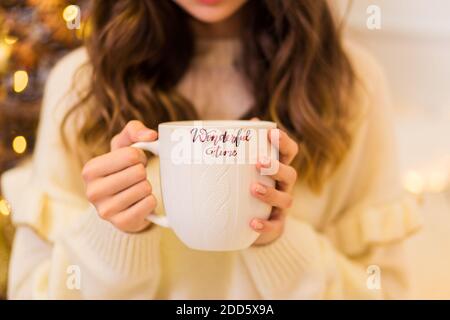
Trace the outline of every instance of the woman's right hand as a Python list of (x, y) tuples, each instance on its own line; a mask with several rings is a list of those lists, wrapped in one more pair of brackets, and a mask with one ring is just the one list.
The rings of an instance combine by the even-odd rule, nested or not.
[(86, 163), (82, 171), (82, 175), (86, 186), (86, 195), (89, 201), (95, 206), (100, 217), (110, 222), (116, 227), (122, 231), (130, 233), (140, 232), (148, 227), (151, 223), (145, 219), (156, 208), (156, 200), (152, 193), (152, 188), (146, 177), (146, 171), (147, 157), (142, 150), (129, 146), (136, 142), (142, 142), (153, 141), (157, 139), (157, 132), (147, 128), (139, 121), (130, 121), (121, 132), (111, 140), (111, 152), (105, 154), (92, 159)]

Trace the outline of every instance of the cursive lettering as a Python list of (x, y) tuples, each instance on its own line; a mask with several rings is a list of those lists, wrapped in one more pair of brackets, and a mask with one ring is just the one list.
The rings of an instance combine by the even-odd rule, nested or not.
[(230, 142), (238, 148), (241, 142), (249, 142), (251, 138), (251, 131), (249, 130), (244, 131), (242, 128), (238, 129), (236, 133), (231, 133), (228, 131), (221, 132), (215, 129), (208, 130), (204, 128), (193, 128), (191, 131), (192, 136), (192, 140), (194, 143), (197, 142), (205, 143), (206, 142), (212, 142), (216, 147), (220, 143), (226, 143)]

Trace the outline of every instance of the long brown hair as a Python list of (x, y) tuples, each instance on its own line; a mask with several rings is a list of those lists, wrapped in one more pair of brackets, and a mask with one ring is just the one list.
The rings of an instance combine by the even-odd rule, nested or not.
[[(246, 117), (256, 116), (261, 119), (275, 121), (281, 129), (286, 130), (299, 144), (300, 150), (295, 162), (300, 177), (313, 189), (318, 189), (343, 159), (352, 142), (348, 124), (351, 112), (348, 101), (353, 86), (355, 75), (342, 46), (340, 30), (336, 25), (330, 8), (326, 0), (250, 0), (245, 6), (244, 32), (242, 32), (242, 72), (249, 80), (255, 103)], [(167, 121), (199, 119), (193, 105), (176, 91), (176, 85), (187, 70), (194, 54), (195, 40), (189, 22), (189, 16), (172, 1), (148, 0), (94, 0), (92, 14), (92, 33), (86, 42), (93, 74), (87, 95), (69, 111), (62, 124), (62, 133), (65, 138), (64, 128), (75, 111), (81, 110), (85, 116), (77, 135), (77, 147), (89, 152), (90, 157), (107, 151), (110, 139), (121, 130), (128, 120), (139, 119), (149, 127), (156, 129), (159, 123)], [(92, 98), (96, 103), (86, 103)]]

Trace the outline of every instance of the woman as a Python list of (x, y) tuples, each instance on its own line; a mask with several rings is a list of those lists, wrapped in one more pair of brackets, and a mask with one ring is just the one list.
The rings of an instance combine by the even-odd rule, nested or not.
[[(86, 47), (67, 56), (53, 70), (47, 84), (36, 148), (33, 161), (3, 175), (3, 188), (12, 206), (14, 223), (18, 226), (10, 269), (9, 298), (157, 298), (291, 299), (310, 298), (402, 298), (408, 289), (407, 267), (403, 247), (405, 238), (419, 227), (419, 218), (402, 196), (397, 179), (388, 104), (383, 78), (377, 66), (368, 55), (353, 46), (343, 43), (326, 1), (310, 0), (249, 0), (94, 1), (92, 33)], [(242, 251), (213, 253), (187, 249), (171, 232), (149, 223), (144, 218), (153, 210), (161, 214), (158, 161), (131, 147), (134, 142), (155, 140), (158, 122), (186, 119), (248, 119), (254, 117), (277, 122), (280, 132), (280, 170), (273, 177), (277, 182), (276, 188), (259, 185), (248, 186), (252, 195), (274, 207), (269, 221), (253, 219), (249, 225), (261, 235), (253, 246)]]

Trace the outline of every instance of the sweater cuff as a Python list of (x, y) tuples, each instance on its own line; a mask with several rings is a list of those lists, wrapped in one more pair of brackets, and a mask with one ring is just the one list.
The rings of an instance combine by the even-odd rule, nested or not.
[[(283, 234), (276, 240), (268, 245), (251, 247), (242, 251), (241, 254), (252, 276), (258, 290), (264, 299), (284, 299), (302, 280), (305, 286), (300, 286), (299, 291), (303, 287), (308, 291), (308, 296), (311, 296), (311, 287), (319, 288), (324, 279), (317, 264), (319, 256), (319, 251), (320, 243), (315, 232), (312, 227), (293, 218), (287, 217)], [(298, 292), (296, 296), (302, 296), (302, 292)], [(314, 282), (314, 285), (308, 286), (309, 282)]]
[(159, 274), (160, 252), (160, 228), (153, 226), (150, 229), (140, 233), (132, 234), (126, 233), (119, 230), (110, 223), (98, 217), (95, 209), (91, 208), (88, 213), (83, 216), (66, 235), (62, 236), (66, 246), (71, 248), (74, 252), (78, 256), (89, 265), (91, 261), (91, 268), (96, 269), (106, 277), (110, 276), (122, 278), (141, 278), (146, 275), (152, 274), (154, 276)]

